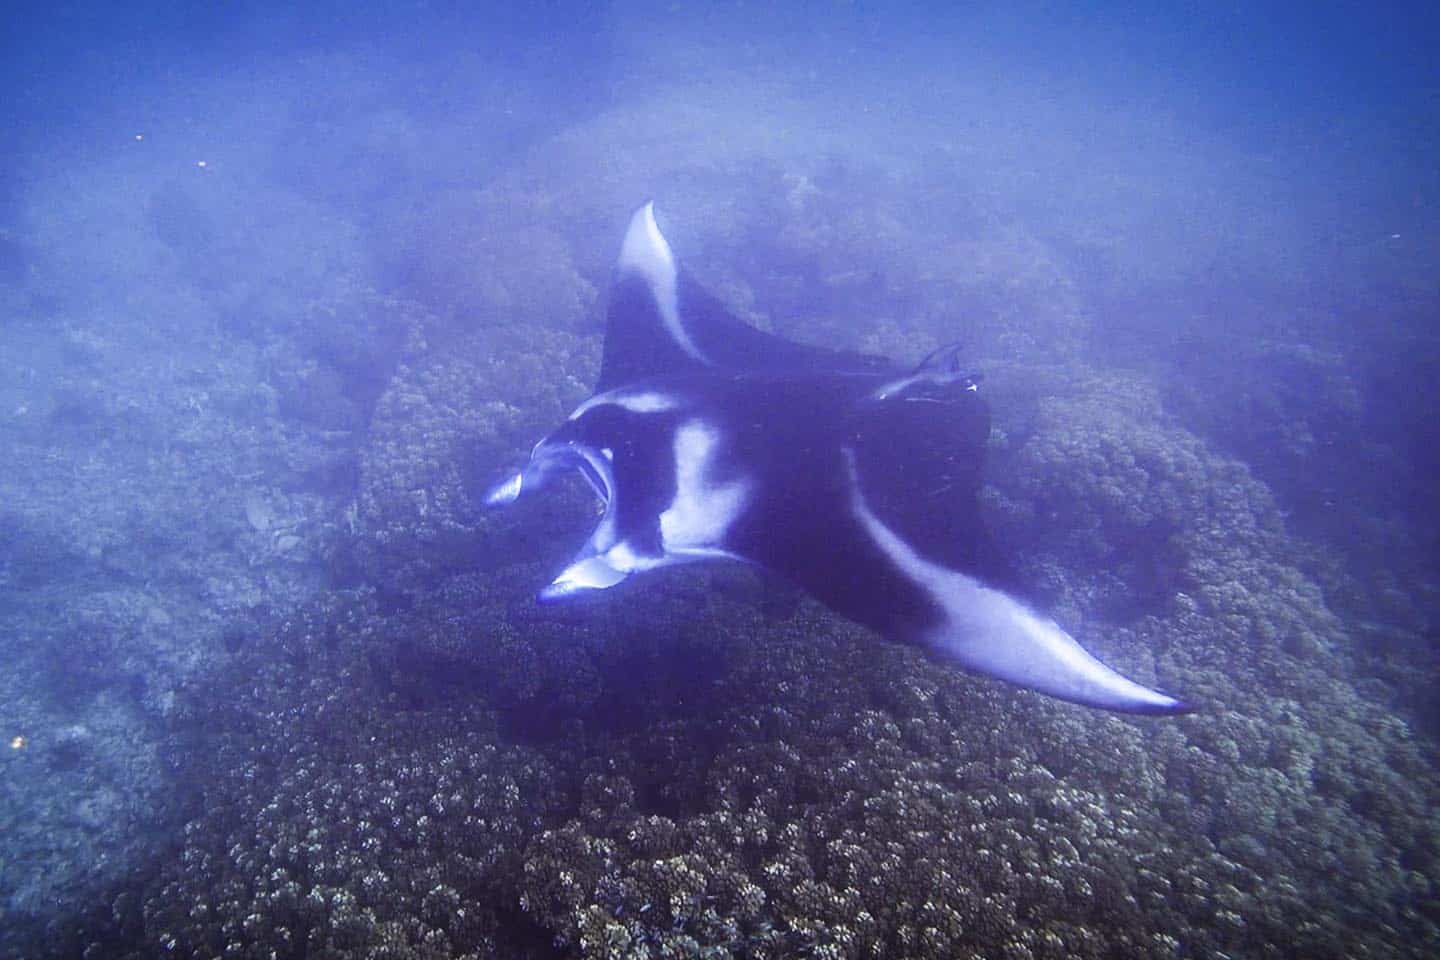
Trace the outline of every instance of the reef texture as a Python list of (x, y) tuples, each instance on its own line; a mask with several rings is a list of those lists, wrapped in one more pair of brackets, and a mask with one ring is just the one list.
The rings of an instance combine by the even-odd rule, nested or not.
[[(1200, 712), (1177, 721), (1135, 721), (1087, 711), (974, 678), (840, 623), (808, 602), (777, 604), (749, 571), (687, 569), (579, 612), (516, 614), (525, 580), (543, 578), (542, 565), (514, 556), (491, 574), (460, 573), (392, 608), (366, 593), (339, 595), (247, 650), (244, 684), (211, 728), (216, 776), (177, 856), (134, 911), (149, 948), (205, 956), (962, 957), (1427, 956), (1437, 943), (1440, 831), (1430, 814), (1440, 799), (1430, 747), (1348, 679), (1347, 636), (1304, 574), (1269, 495), (1243, 468), (1168, 421), (1153, 393), (1136, 381), (1069, 367), (1035, 376), (1050, 387), (1003, 436), (989, 506), (1006, 535), (1035, 541), (1024, 575), (1064, 620), (1115, 625), (1085, 640), (1130, 673), (1194, 697)], [(1122, 603), (1116, 579), (1150, 585)]]
[(187, 824), (177, 856), (142, 900), (123, 894), (114, 911), (124, 936), (143, 930), (151, 949), (178, 956), (439, 957), (495, 955), (493, 938), (504, 916), (519, 912), (508, 889), (523, 843), (539, 829), (540, 816), (555, 804), (556, 774), (533, 752), (498, 745), (492, 717), (460, 697), (437, 710), (415, 710), (397, 691), (377, 688), (363, 658), (375, 604), (357, 596), (313, 608), (289, 621), (253, 649), (254, 687), (241, 691), (197, 726), (228, 731), (202, 744), (214, 749), (205, 764), (214, 777), (206, 792), (203, 815)]

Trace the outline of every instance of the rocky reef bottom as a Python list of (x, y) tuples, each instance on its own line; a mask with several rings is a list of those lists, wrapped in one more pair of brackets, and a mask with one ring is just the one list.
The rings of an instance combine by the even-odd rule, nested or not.
[[(1240, 703), (1177, 721), (1136, 721), (1086, 711), (965, 675), (840, 623), (810, 603), (774, 604), (749, 571), (680, 571), (636, 609), (611, 599), (582, 616), (543, 622), (507, 654), (465, 649), (495, 635), (496, 608), (478, 577), (460, 578), (412, 609), (386, 609), (366, 590), (334, 594), (244, 646), (219, 685), (186, 696), (193, 815), (152, 877), (117, 894), (111, 915), (89, 929), (91, 956), (399, 958), (486, 957), (1424, 957), (1436, 943), (1434, 771), (1400, 723), (1353, 697), (1347, 715), (1307, 712), (1292, 701)], [(539, 686), (515, 686), (504, 663), (521, 663)], [(1362, 781), (1353, 765), (1375, 757)]]

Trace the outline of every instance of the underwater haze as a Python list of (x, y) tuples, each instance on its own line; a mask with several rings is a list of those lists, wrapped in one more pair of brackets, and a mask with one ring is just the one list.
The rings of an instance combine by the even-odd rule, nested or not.
[[(1440, 7), (1394, 3), (599, 3), (93, 4), (7, 5), (0, 68), (0, 956), (284, 958), (1423, 958), (1440, 954)], [(632, 212), (652, 200), (675, 256), (735, 317), (796, 342), (887, 356), (907, 368), (954, 341), (991, 407), (981, 513), (1023, 593), (1110, 666), (1195, 707), (1184, 717), (1134, 717), (1088, 709), (982, 676), (853, 624), (759, 568), (719, 560), (650, 573), (558, 603), (535, 602), (596, 525), (596, 499), (578, 477), (504, 511), (486, 510), (485, 493), (591, 393), (599, 374), (613, 267)]]

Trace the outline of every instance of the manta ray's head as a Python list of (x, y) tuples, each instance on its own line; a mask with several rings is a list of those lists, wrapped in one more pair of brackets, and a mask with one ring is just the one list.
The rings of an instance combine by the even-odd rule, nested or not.
[(577, 472), (583, 476), (602, 506), (601, 518), (584, 552), (539, 595), (542, 600), (560, 599), (580, 591), (609, 588), (624, 578), (625, 574), (605, 562), (596, 543), (613, 547), (615, 520), (614, 513), (616, 486), (613, 449), (587, 441), (582, 431), (572, 428), (557, 432), (537, 443), (525, 467), (492, 487), (483, 500), (491, 508), (514, 502), (523, 493), (532, 493), (545, 487), (556, 477)]

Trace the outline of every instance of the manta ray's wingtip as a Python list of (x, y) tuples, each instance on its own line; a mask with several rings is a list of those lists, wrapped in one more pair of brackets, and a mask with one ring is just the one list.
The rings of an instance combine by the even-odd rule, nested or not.
[(1157, 698), (1153, 701), (1149, 701), (1138, 704), (1132, 708), (1123, 708), (1121, 712), (1139, 716), (1146, 716), (1169, 717), (1186, 715), (1197, 712), (1198, 708), (1194, 703), (1151, 690)]
[(1087, 706), (1093, 706), (1125, 714), (1137, 716), (1171, 717), (1193, 713), (1197, 708), (1189, 702), (1137, 684), (1142, 693), (1133, 693), (1127, 698), (1098, 702), (1076, 701)]
[(631, 217), (623, 239), (617, 265), (622, 272), (632, 272), (640, 274), (653, 284), (673, 284), (676, 270), (675, 258), (667, 240), (661, 232), (655, 216), (654, 199), (646, 201), (635, 210)]

